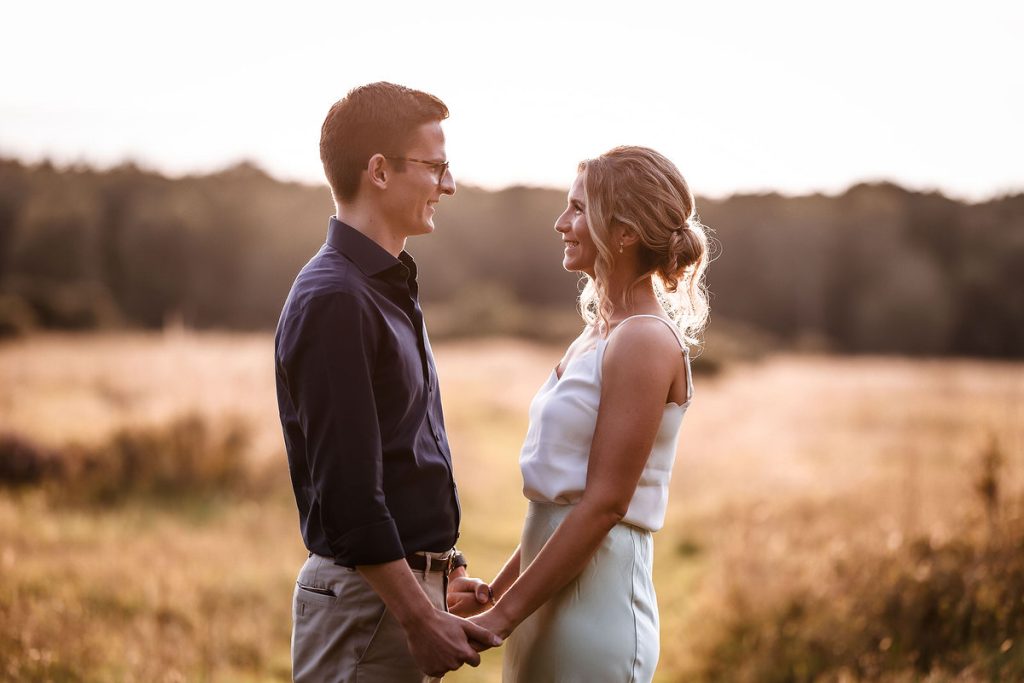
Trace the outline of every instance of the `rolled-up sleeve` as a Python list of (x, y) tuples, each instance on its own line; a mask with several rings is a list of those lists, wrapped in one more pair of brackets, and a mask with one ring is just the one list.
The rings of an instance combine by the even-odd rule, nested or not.
[(383, 487), (382, 443), (373, 385), (380, 322), (360, 298), (348, 293), (336, 292), (311, 298), (289, 325), (293, 344), (285, 361), (288, 389), (305, 442), (306, 461), (320, 520), (335, 561), (346, 566), (382, 563), (405, 557), (397, 526), (387, 507)]

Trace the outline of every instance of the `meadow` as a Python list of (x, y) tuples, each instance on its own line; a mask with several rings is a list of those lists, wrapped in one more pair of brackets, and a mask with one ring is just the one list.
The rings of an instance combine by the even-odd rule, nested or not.
[[(655, 578), (663, 620), (659, 681), (1020, 680), (1024, 667), (1024, 363), (782, 354), (724, 364), (718, 373), (697, 376), (695, 401), (684, 420), (666, 525), (655, 537)], [(296, 571), (305, 557), (287, 477), (274, 394), (270, 335), (172, 332), (156, 334), (38, 335), (0, 345), (0, 456), (42, 464), (0, 489), (0, 680), (113, 681), (289, 681), (290, 597)], [(529, 400), (560, 356), (559, 348), (503, 338), (434, 344), (464, 515), (462, 542), (472, 573), (489, 579), (516, 544), (524, 509), (517, 461)], [(465, 668), (445, 678), (457, 683), (500, 681), (500, 652), (488, 652), (480, 669)]]

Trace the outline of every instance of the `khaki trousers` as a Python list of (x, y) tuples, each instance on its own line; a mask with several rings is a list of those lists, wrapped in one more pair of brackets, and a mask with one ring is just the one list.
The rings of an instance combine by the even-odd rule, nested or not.
[[(425, 676), (417, 667), (408, 648), (405, 631), (385, 606), (382, 600), (357, 570), (335, 565), (332, 559), (312, 554), (300, 570), (293, 598), (293, 626), (291, 648), (294, 682), (299, 683), (421, 683), (440, 680)], [(444, 572), (411, 571), (436, 609), (445, 609)]]

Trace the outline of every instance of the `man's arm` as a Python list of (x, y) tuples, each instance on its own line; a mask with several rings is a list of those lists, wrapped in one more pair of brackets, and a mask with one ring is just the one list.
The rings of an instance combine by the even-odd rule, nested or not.
[(308, 472), (318, 508), (313, 513), (319, 517), (332, 558), (341, 565), (376, 564), (404, 558), (404, 552), (396, 524), (389, 511), (383, 489), (382, 439), (380, 434), (373, 381), (379, 342), (379, 322), (360, 297), (342, 291), (313, 297), (297, 314), (286, 341), (287, 355), (283, 362), (288, 388), (305, 441)]

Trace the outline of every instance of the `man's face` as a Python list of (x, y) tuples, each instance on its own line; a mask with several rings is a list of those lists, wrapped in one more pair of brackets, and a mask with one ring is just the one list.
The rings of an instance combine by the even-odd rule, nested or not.
[[(388, 214), (389, 223), (402, 232), (403, 237), (431, 233), (434, 229), (433, 219), (436, 205), (442, 195), (453, 195), (456, 190), (455, 182), (450, 172), (429, 164), (411, 161), (387, 161), (393, 169), (404, 164), (404, 171), (394, 171), (386, 193), (385, 209)], [(446, 161), (445, 140), (440, 121), (421, 125), (403, 156), (421, 161), (442, 163)]]

